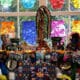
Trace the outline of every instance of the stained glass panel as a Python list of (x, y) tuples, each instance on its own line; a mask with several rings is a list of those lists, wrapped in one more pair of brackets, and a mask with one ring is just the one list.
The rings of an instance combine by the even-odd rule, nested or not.
[(64, 26), (64, 21), (62, 20), (55, 20), (57, 21), (52, 21), (51, 28), (52, 32), (51, 30), (51, 37), (65, 37), (66, 35), (65, 31), (66, 32), (65, 24)]
[[(4, 24), (5, 22), (7, 23), (8, 22), (9, 23), (10, 22), (11, 23), (11, 22), (14, 23), (14, 27), (15, 27), (15, 34), (17, 36), (17, 17), (0, 17), (0, 30), (2, 28), (2, 24), (1, 23), (3, 23)], [(2, 44), (1, 37), (0, 37), (0, 49)], [(10, 36), (12, 38), (12, 34), (10, 34)], [(1, 33), (1, 32), (0, 32)], [(0, 35), (1, 36), (1, 35)]]
[[(0, 21), (1, 23), (0, 23), (0, 29), (1, 29), (0, 33), (3, 33), (3, 31), (2, 30), (4, 30), (6, 28), (7, 29), (6, 32), (8, 32), (8, 25), (9, 27), (12, 27), (16, 29), (14, 31), (17, 32), (17, 27), (16, 27), (17, 26), (17, 18), (16, 17), (0, 17)], [(9, 28), (11, 32), (11, 29)], [(10, 25), (12, 25), (10, 26)], [(13, 30), (12, 31), (13, 31)]]
[(3, 21), (5, 22), (1, 22), (0, 35), (7, 34), (8, 34), (10, 38), (15, 37), (15, 29), (14, 22), (12, 21)]
[(22, 24), (22, 36), (23, 40), (27, 42), (28, 44), (32, 45), (36, 45), (37, 36), (36, 29), (36, 22), (34, 21), (23, 21)]
[(22, 5), (25, 9), (28, 9), (33, 8), (36, 2), (36, 0), (31, 0), (33, 1), (29, 0), (20, 0)]
[(68, 1), (66, 0), (47, 0), (47, 5), (50, 11), (64, 11), (68, 10)]
[(49, 0), (51, 5), (53, 9), (59, 9), (63, 8), (64, 2), (64, 0)]
[(71, 16), (71, 26), (72, 28), (71, 27), (72, 32), (76, 32), (80, 33), (80, 16), (78, 16), (74, 15), (76, 16)]
[(72, 32), (75, 32), (80, 33), (80, 20), (76, 20), (72, 21)]
[(70, 3), (70, 8), (73, 12), (75, 9), (76, 11), (80, 11), (80, 0), (70, 0), (71, 2), (70, 1), (71, 5)]
[(20, 0), (20, 6), (19, 10), (22, 11), (36, 11), (38, 8), (39, 4), (39, 0)]
[(0, 11), (3, 12), (12, 12), (17, 11), (17, 0), (0, 0)]
[[(58, 32), (58, 35), (57, 34), (55, 34), (56, 36), (53, 36), (53, 37), (62, 37), (62, 41), (61, 42), (64, 42), (65, 41), (69, 31), (69, 25), (68, 25), (68, 16), (53, 16), (51, 17), (52, 18), (52, 25), (58, 24), (56, 25), (56, 30)], [(51, 29), (52, 31), (54, 31), (54, 33), (56, 32), (54, 31), (54, 27), (53, 27), (53, 30)], [(61, 31), (61, 34), (58, 32), (58, 30)], [(62, 35), (61, 35), (62, 34)]]
[[(22, 16), (21, 18), (20, 16), (20, 27), (21, 31), (20, 29), (21, 34), (20, 37), (21, 35), (21, 40), (26, 41), (26, 43), (30, 44), (31, 45), (36, 45), (37, 34), (36, 30), (36, 26), (35, 17), (31, 16), (33, 17), (29, 17), (25, 16), (27, 17)], [(26, 35), (26, 36), (25, 37), (25, 35)]]

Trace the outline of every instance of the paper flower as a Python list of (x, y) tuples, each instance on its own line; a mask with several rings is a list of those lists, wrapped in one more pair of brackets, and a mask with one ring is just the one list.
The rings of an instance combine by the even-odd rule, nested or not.
[(63, 20), (55, 20), (57, 21), (52, 21), (51, 26), (51, 37), (65, 37), (66, 35), (65, 31), (66, 33), (66, 31), (65, 27), (64, 22)]
[(26, 21), (22, 22), (22, 30), (21, 35), (23, 40), (27, 42), (28, 44), (32, 45), (36, 45), (36, 40), (37, 36), (36, 29), (36, 22), (34, 21)]
[(71, 0), (74, 7), (75, 8), (80, 8), (80, 0)]
[(3, 21), (5, 22), (1, 22), (0, 32), (1, 36), (2, 34), (6, 34), (15, 33), (15, 29), (14, 22), (9, 21), (11, 22), (7, 22)]
[(21, 0), (21, 2), (22, 6), (26, 9), (30, 9), (34, 7), (36, 0)]
[(80, 20), (76, 20), (72, 21), (72, 32), (75, 32), (80, 33)]
[(64, 4), (64, 0), (50, 0), (51, 5), (53, 9), (61, 9), (62, 8)]

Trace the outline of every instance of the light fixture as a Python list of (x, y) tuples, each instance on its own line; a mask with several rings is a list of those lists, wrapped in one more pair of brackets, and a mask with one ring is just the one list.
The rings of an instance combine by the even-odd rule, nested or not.
[(22, 24), (22, 30), (21, 35), (23, 40), (27, 42), (28, 44), (32, 45), (36, 45), (36, 40), (37, 36), (36, 29), (36, 22), (34, 21), (23, 21)]
[(36, 0), (21, 0), (21, 2), (22, 6), (26, 9), (30, 9), (34, 7)]

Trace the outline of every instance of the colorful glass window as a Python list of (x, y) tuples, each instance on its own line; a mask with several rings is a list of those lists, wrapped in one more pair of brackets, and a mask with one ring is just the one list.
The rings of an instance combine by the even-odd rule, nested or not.
[(47, 1), (47, 5), (49, 9), (49, 10), (54, 11), (64, 11), (68, 10), (68, 1), (66, 0), (47, 0), (48, 2)]
[(14, 22), (12, 21), (8, 21), (10, 22), (3, 21), (5, 22), (1, 22), (0, 34), (2, 35), (3, 34), (9, 34), (9, 37), (15, 37), (15, 29)]
[(71, 0), (72, 2), (73, 7), (74, 5), (74, 8), (80, 8), (80, 0)]
[(72, 32), (75, 32), (80, 33), (80, 20), (76, 20), (72, 21)]
[(50, 0), (50, 3), (53, 9), (59, 9), (63, 8), (64, 2), (64, 0)]
[(52, 21), (51, 28), (52, 32), (51, 30), (51, 37), (62, 37), (66, 36), (65, 29), (64, 21), (62, 20), (55, 20), (57, 21)]
[(30, 44), (31, 45), (36, 45), (37, 34), (36, 29), (36, 22), (34, 21), (23, 21), (22, 24), (22, 30), (21, 35), (23, 40), (27, 42), (26, 43)]
[(20, 9), (19, 7), (20, 11), (26, 11), (26, 10), (30, 11), (34, 11), (38, 9), (39, 4), (39, 0), (20, 0)]
[(34, 7), (36, 0), (21, 0), (21, 3), (25, 9), (29, 9)]
[(0, 0), (0, 10), (1, 12), (5, 12), (16, 11), (17, 7), (17, 0)]

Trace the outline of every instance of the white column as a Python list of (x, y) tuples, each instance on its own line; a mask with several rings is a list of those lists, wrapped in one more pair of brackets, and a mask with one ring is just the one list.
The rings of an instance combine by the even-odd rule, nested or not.
[(19, 15), (19, 0), (17, 0), (17, 10), (18, 14), (17, 19), (17, 37), (20, 38), (20, 26)]

